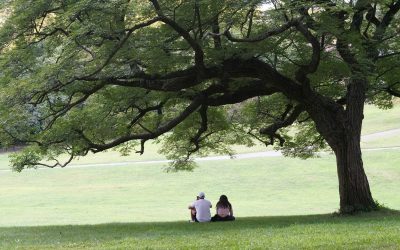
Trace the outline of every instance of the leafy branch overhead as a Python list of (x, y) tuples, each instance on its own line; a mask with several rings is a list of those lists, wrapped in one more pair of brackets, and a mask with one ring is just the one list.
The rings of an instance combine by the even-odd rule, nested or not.
[[(87, 0), (28, 1), (17, 0), (8, 2), (1, 8), (8, 8), (10, 12), (1, 28), (1, 92), (2, 144), (23, 143), (30, 145), (25, 151), (14, 156), (12, 165), (16, 171), (35, 166), (63, 167), (75, 157), (117, 148), (128, 154), (132, 150), (141, 154), (145, 152), (145, 143), (150, 140), (164, 141), (162, 152), (175, 161), (172, 166), (175, 170), (193, 168), (192, 156), (211, 152), (232, 153), (228, 145), (237, 144), (251, 145), (255, 139), (265, 144), (283, 148), (287, 155), (307, 157), (328, 145), (336, 152), (348, 128), (353, 96), (352, 83), (355, 79), (365, 82), (365, 101), (389, 108), (393, 96), (400, 96), (399, 67), (398, 19), (399, 1), (361, 1), (348, 3), (340, 1), (235, 1), (231, 0), (217, 1), (156, 1), (123, 0), (109, 1)], [(71, 156), (67, 162), (57, 162), (59, 156), (66, 153)]]

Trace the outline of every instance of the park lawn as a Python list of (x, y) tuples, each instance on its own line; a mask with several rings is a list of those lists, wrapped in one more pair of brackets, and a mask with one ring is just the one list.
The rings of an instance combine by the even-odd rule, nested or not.
[(320, 215), (285, 216), (252, 217), (240, 218), (236, 221), (232, 222), (198, 224), (185, 222), (131, 223), (71, 226), (73, 225), (33, 227), (0, 228), (0, 248), (5, 249), (110, 249), (397, 249), (400, 245), (400, 215), (398, 211), (383, 210), (378, 212), (366, 213), (350, 216), (339, 216), (330, 214)]
[(400, 99), (396, 99), (395, 104), (392, 109), (384, 110), (378, 108), (378, 107), (371, 105), (366, 105), (365, 108), (363, 124), (362, 129), (362, 134), (365, 135), (388, 130), (394, 129), (398, 129), (400, 125)]
[(362, 141), (361, 142), (361, 147), (364, 149), (370, 149), (388, 147), (396, 147), (400, 148), (400, 132), (389, 135), (377, 137), (376, 139), (370, 140), (366, 142)]
[(0, 170), (3, 169), (10, 169), (9, 164), (9, 162), (8, 153), (0, 153)]
[[(103, 166), (83, 167), (71, 167), (63, 169), (51, 169), (29, 170), (18, 173), (7, 171), (0, 171), (0, 208), (0, 226), (22, 226), (108, 223), (113, 222), (149, 222), (186, 220), (188, 216), (187, 206), (195, 197), (199, 191), (204, 191), (214, 205), (222, 193), (227, 195), (234, 206), (235, 214), (240, 217), (283, 215), (316, 214), (331, 213), (337, 210), (339, 201), (335, 159), (333, 155), (324, 155), (320, 158), (305, 160), (280, 157), (273, 157), (200, 162), (198, 168), (191, 172), (165, 173), (165, 164), (136, 164), (108, 167)], [(371, 186), (373, 197), (390, 208), (400, 209), (400, 158), (396, 157), (400, 150), (390, 149), (381, 151), (370, 151), (364, 152), (365, 167)]]

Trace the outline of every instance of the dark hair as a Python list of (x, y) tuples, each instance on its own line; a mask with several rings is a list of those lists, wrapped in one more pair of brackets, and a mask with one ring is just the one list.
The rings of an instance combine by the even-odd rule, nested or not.
[(226, 195), (221, 195), (219, 200), (216, 205), (216, 207), (230, 208), (232, 207)]

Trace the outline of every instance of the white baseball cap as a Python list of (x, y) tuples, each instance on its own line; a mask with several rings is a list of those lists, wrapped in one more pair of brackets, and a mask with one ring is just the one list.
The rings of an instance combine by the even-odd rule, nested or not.
[(201, 192), (197, 195), (201, 198), (204, 198), (205, 197), (205, 193), (204, 192)]

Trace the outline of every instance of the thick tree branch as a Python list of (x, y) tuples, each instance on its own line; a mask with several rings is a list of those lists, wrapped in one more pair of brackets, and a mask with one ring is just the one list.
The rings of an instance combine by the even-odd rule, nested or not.
[(382, 39), (387, 29), (391, 23), (394, 17), (398, 12), (400, 9), (400, 0), (396, 0), (398, 1), (394, 1), (389, 7), (389, 9), (385, 14), (380, 23), (377, 27), (373, 37), (374, 40), (379, 41)]
[(223, 93), (222, 95), (210, 96), (205, 103), (209, 106), (221, 106), (223, 105), (239, 103), (243, 101), (257, 96), (270, 95), (274, 93), (278, 92), (278, 90), (272, 87), (268, 87), (263, 81), (260, 80), (251, 82), (248, 86), (244, 86), (239, 88), (232, 92), (222, 91)]
[[(270, 136), (271, 141), (271, 145), (275, 137), (279, 139), (281, 146), (282, 146), (284, 142), (283, 138), (279, 136), (276, 132), (280, 129), (291, 125), (294, 123), (301, 113), (305, 111), (303, 106), (302, 105), (299, 105), (295, 106), (290, 114), (289, 115), (287, 110), (286, 109), (282, 116), (283, 118), (268, 126), (269, 127), (262, 128), (259, 130), (260, 134), (266, 135)], [(290, 106), (287, 107), (291, 108)]]
[(189, 151), (192, 153), (197, 152), (200, 148), (200, 143), (202, 140), (201, 136), (207, 131), (208, 127), (208, 119), (207, 112), (208, 106), (204, 105), (202, 105), (198, 112), (199, 112), (201, 119), (200, 127), (199, 128), (195, 136), (191, 138), (191, 144), (192, 142), (195, 146), (195, 148)]
[[(219, 16), (217, 15), (213, 21), (212, 24), (212, 30), (213, 34), (219, 34), (220, 32), (219, 20)], [(221, 38), (219, 35), (215, 35), (217, 36), (213, 36), (214, 43), (214, 47), (217, 49), (222, 49), (222, 45)]]
[(281, 26), (271, 30), (266, 31), (259, 35), (254, 37), (244, 38), (237, 38), (232, 35), (228, 29), (225, 33), (225, 37), (226, 35), (227, 39), (233, 42), (259, 42), (264, 40), (268, 38), (282, 33), (298, 24), (300, 20), (298, 19), (294, 19), (290, 21)]
[(278, 130), (281, 128), (286, 127), (293, 124), (302, 112), (304, 112), (304, 106), (300, 105), (296, 105), (291, 111), (292, 112), (283, 118), (285, 119), (282, 119), (271, 125), (267, 127), (263, 128), (260, 129), (260, 134), (264, 134), (268, 135), (271, 134), (275, 134), (277, 130)]
[(92, 77), (85, 80), (92, 81), (101, 81), (108, 85), (114, 85), (130, 87), (136, 87), (150, 90), (154, 90), (166, 92), (174, 92), (193, 87), (208, 79), (223, 79), (227, 76), (232, 79), (237, 78), (252, 78), (262, 80), (266, 86), (269, 85), (269, 91), (274, 87), (274, 91), (282, 92), (288, 95), (293, 99), (300, 101), (303, 99), (301, 88), (297, 83), (281, 74), (265, 62), (255, 58), (245, 60), (238, 58), (224, 60), (221, 67), (214, 66), (206, 69), (206, 75), (201, 79), (198, 78), (196, 68), (191, 68), (170, 73), (164, 76), (158, 75), (153, 76), (144, 74), (144, 73), (136, 75), (137, 79), (104, 78), (104, 79)]
[(154, 111), (157, 111), (160, 115), (161, 111), (160, 111), (166, 102), (167, 101), (163, 101), (158, 104), (157, 105), (144, 108), (136, 107), (138, 109), (139, 113), (138, 115), (133, 118), (128, 127), (128, 128), (132, 128), (135, 124), (137, 124), (140, 119), (144, 117), (147, 113)]
[[(146, 140), (153, 139), (169, 131), (180, 123), (199, 108), (204, 101), (204, 96), (201, 95), (196, 98), (177, 116), (171, 120), (161, 125), (156, 129), (152, 132), (145, 133), (139, 134), (129, 134), (118, 138), (110, 142), (103, 144), (94, 143), (85, 136), (82, 138), (85, 138), (91, 151), (95, 153), (103, 151), (114, 147), (126, 142), (133, 140)], [(84, 135), (82, 130), (81, 134)]]
[(203, 36), (203, 31), (200, 12), (199, 0), (195, 0), (195, 19), (197, 22), (199, 35), (201, 39)]
[(157, 17), (156, 17), (149, 20), (135, 25), (127, 30), (127, 32), (123, 38), (114, 48), (100, 67), (98, 68), (90, 74), (82, 77), (78, 77), (75, 79), (80, 80), (84, 80), (85, 78), (89, 78), (95, 75), (103, 70), (103, 68), (107, 66), (118, 51), (120, 50), (130, 37), (133, 32), (137, 30), (151, 25), (161, 20), (163, 18)]
[(153, 5), (155, 9), (160, 20), (166, 24), (167, 24), (186, 40), (187, 42), (192, 48), (195, 54), (195, 64), (200, 74), (201, 75), (202, 75), (205, 68), (204, 61), (204, 53), (201, 47), (191, 36), (188, 31), (181, 27), (178, 23), (164, 15), (159, 4), (157, 0), (149, 0)]
[(355, 6), (354, 9), (355, 11), (352, 20), (350, 29), (357, 32), (357, 34), (360, 34), (360, 31), (364, 16), (364, 14), (368, 9), (370, 6), (369, 2), (367, 1), (357, 1)]
[(392, 84), (386, 88), (386, 92), (393, 96), (398, 97), (400, 97), (400, 90), (397, 90), (393, 89), (393, 87), (399, 84), (400, 84), (400, 82), (395, 82), (397, 83)]
[(377, 28), (381, 23), (377, 17), (376, 16), (376, 11), (377, 3), (375, 3), (373, 7), (371, 6), (368, 7), (368, 12), (367, 10), (366, 18), (368, 21), (368, 23), (366, 27), (365, 28), (363, 33), (365, 37), (369, 37), (368, 32), (368, 31), (372, 22)]
[(310, 62), (308, 65), (301, 66), (297, 71), (296, 74), (296, 80), (297, 80), (301, 83), (306, 85), (307, 86), (309, 85), (309, 81), (307, 77), (308, 74), (316, 72), (316, 69), (317, 71), (320, 60), (321, 48), (320, 44), (318, 40), (305, 26), (300, 23), (296, 25), (297, 30), (299, 30), (301, 34), (305, 37), (312, 47), (312, 54)]
[(339, 53), (342, 58), (350, 67), (354, 68), (358, 71), (362, 70), (358, 68), (359, 66), (358, 67), (359, 64), (355, 56), (351, 51), (349, 45), (344, 39), (340, 38), (338, 38), (336, 43), (336, 47)]
[(400, 91), (397, 91), (393, 89), (389, 88), (388, 87), (387, 92), (391, 95), (397, 97), (399, 97), (400, 99)]

